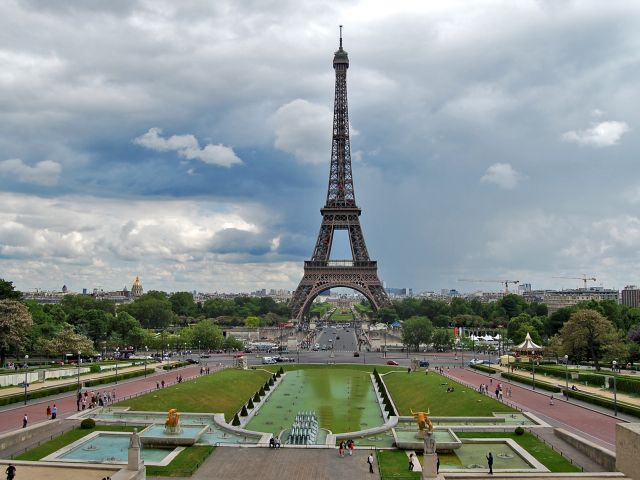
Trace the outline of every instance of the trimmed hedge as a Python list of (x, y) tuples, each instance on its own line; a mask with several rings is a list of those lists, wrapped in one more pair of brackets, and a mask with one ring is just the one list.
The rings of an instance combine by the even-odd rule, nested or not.
[(80, 428), (83, 429), (91, 429), (95, 428), (96, 424), (95, 420), (92, 418), (86, 418), (81, 421)]
[[(611, 409), (613, 410), (615, 406), (614, 400), (594, 395), (579, 391), (572, 390), (568, 390), (569, 397), (589, 403)], [(640, 418), (640, 407), (638, 407), (624, 403), (617, 402), (617, 407), (618, 411), (624, 413)], [(567, 392), (564, 388), (562, 393), (566, 394)]]
[[(532, 379), (503, 372), (501, 373), (501, 377), (512, 381), (522, 383), (528, 385), (533, 386), (534, 383)], [(547, 384), (543, 382), (536, 382), (535, 384), (536, 388), (538, 388), (552, 392), (557, 393), (561, 393), (562, 389), (556, 386)]]
[(497, 370), (488, 366), (481, 364), (477, 364), (473, 365), (470, 365), (470, 368), (481, 371), (486, 373), (493, 374), (497, 373)]
[(236, 413), (232, 421), (232, 425), (235, 426), (240, 426), (241, 424), (238, 414)]
[[(27, 400), (32, 400), (77, 390), (77, 383), (71, 383), (69, 384), (61, 385), (54, 387), (28, 391), (27, 396)], [(115, 375), (110, 376), (83, 382), (85, 387), (91, 387), (114, 382), (115, 380)], [(24, 394), (17, 394), (9, 396), (0, 397), (0, 406), (3, 406), (24, 401)], [(118, 375), (118, 380), (123, 380), (144, 375), (144, 370), (140, 370), (142, 371), (130, 372)]]

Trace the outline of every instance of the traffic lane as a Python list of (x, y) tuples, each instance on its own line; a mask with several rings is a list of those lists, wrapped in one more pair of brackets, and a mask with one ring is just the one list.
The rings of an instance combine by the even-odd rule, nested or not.
[(568, 426), (572, 429), (588, 435), (597, 443), (603, 444), (606, 448), (615, 449), (615, 425), (624, 421), (565, 401), (559, 395), (554, 395), (554, 405), (550, 404), (550, 393), (535, 392), (525, 388), (496, 379), (489, 380), (486, 376), (460, 368), (455, 368), (445, 372), (455, 378), (474, 385), (491, 382), (489, 386), (495, 385), (499, 382), (512, 388), (512, 396), (510, 400), (525, 410), (530, 411), (547, 419), (548, 423), (558, 426)]

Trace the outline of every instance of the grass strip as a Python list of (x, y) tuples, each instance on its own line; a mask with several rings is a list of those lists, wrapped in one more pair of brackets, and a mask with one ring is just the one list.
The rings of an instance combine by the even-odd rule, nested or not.
[(409, 462), (408, 457), (404, 451), (398, 450), (377, 450), (376, 453), (378, 466), (381, 480), (418, 480), (422, 477), (420, 472), (410, 472), (408, 469)]
[[(492, 412), (516, 412), (513, 408), (509, 407), (486, 395), (481, 394), (475, 390), (458, 383), (434, 372), (426, 375), (422, 373), (396, 373), (384, 376), (383, 379), (391, 395), (400, 415), (411, 415), (411, 410), (418, 411), (430, 411), (431, 415), (438, 416), (492, 416)], [(453, 387), (454, 392), (446, 392), (449, 387)]]
[(146, 466), (146, 472), (147, 476), (173, 477), (185, 477), (192, 476), (198, 468), (202, 465), (215, 449), (215, 446), (192, 446), (186, 448), (173, 459), (169, 465), (165, 466)]
[(211, 413), (224, 413), (226, 420), (230, 421), (233, 417), (242, 407), (269, 378), (270, 374), (260, 369), (252, 370), (225, 369), (219, 372), (187, 381), (162, 389), (155, 390), (147, 394), (117, 403), (118, 406), (129, 406), (132, 410), (151, 411), (167, 411), (172, 408), (178, 408), (182, 412)]

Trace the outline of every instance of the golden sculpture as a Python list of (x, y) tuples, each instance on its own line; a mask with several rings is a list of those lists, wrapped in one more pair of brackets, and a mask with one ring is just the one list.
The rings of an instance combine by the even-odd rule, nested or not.
[(430, 413), (430, 409), (426, 412), (413, 412), (413, 410), (410, 410), (412, 415), (414, 416), (418, 423), (419, 429), (422, 433), (427, 427), (428, 432), (433, 432), (433, 425), (429, 417)]
[(177, 410), (177, 409), (174, 408), (169, 410), (166, 422), (165, 421), (165, 426), (166, 428), (171, 430), (175, 430), (178, 428), (179, 424), (180, 415)]

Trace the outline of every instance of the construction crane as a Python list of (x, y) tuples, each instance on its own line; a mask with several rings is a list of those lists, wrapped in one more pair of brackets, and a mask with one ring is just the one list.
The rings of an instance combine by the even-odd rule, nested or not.
[(520, 280), (498, 280), (476, 279), (458, 279), (458, 281), (465, 282), (471, 282), (494, 283), (499, 283), (504, 285), (505, 289), (505, 294), (509, 293), (508, 285), (511, 284), (518, 284)]
[(586, 291), (587, 287), (587, 282), (590, 281), (596, 282), (596, 278), (594, 277), (587, 277), (586, 274), (582, 274), (582, 277), (577, 277), (559, 276), (553, 277), (551, 278), (562, 279), (567, 279), (582, 280), (583, 282), (583, 287)]

